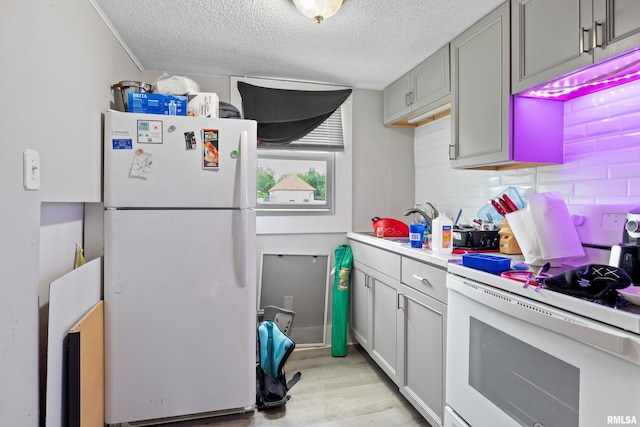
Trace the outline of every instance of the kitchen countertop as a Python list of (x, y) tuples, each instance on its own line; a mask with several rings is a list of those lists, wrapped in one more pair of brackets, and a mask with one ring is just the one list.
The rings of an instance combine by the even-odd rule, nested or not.
[(450, 261), (462, 260), (462, 255), (458, 254), (451, 254), (447, 255), (439, 254), (435, 254), (430, 248), (424, 248), (420, 249), (411, 247), (409, 243), (400, 243), (389, 239), (376, 237), (373, 233), (353, 232), (347, 232), (347, 238), (384, 249), (398, 254), (404, 256), (410, 257), (423, 262), (430, 263), (445, 269), (448, 267)]

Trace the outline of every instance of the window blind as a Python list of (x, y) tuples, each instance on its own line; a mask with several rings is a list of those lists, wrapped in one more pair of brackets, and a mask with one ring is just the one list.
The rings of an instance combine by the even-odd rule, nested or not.
[(351, 93), (351, 89), (347, 89), (332, 91), (307, 91), (279, 89), (256, 86), (243, 82), (237, 82), (237, 86), (242, 98), (244, 118), (257, 120), (258, 126), (258, 138), (260, 142), (259, 148), (271, 148), (301, 150), (343, 150), (342, 133), (342, 114), (336, 112)]
[(260, 144), (258, 148), (271, 148), (297, 150), (320, 151), (344, 151), (344, 141), (342, 121), (342, 108), (338, 107), (326, 120), (308, 134), (298, 140), (282, 144)]

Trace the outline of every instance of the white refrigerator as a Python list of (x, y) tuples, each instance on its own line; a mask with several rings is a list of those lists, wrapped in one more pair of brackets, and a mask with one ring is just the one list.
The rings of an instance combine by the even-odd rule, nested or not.
[(105, 113), (104, 170), (105, 423), (112, 424), (178, 417), (195, 418), (219, 412), (253, 411), (256, 393), (256, 262), (255, 239), (256, 157), (256, 122), (251, 120), (202, 118), (124, 113), (111, 110)]

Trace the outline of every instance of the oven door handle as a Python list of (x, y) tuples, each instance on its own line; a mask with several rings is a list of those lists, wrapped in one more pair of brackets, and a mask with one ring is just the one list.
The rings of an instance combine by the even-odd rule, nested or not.
[[(458, 292), (482, 304), (500, 311), (524, 322), (530, 323), (592, 346), (623, 356), (629, 356), (629, 338), (612, 330), (604, 330), (590, 326), (558, 313), (524, 298), (518, 298), (505, 292), (466, 281), (448, 280), (447, 287)], [(640, 365), (640, 359), (634, 362)]]

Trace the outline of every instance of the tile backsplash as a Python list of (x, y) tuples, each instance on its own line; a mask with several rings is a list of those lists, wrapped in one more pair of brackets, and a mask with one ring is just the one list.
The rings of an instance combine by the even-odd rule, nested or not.
[(564, 164), (508, 171), (490, 171), (456, 170), (450, 168), (448, 158), (448, 146), (450, 142), (450, 118), (446, 117), (418, 128), (415, 132), (415, 199), (417, 203), (431, 202), (454, 219), (459, 209), (463, 209), (462, 222), (469, 222), (488, 201), (492, 197), (510, 186), (515, 186), (523, 197), (536, 192), (559, 191), (568, 204), (640, 204), (640, 82), (634, 82), (564, 102)]

